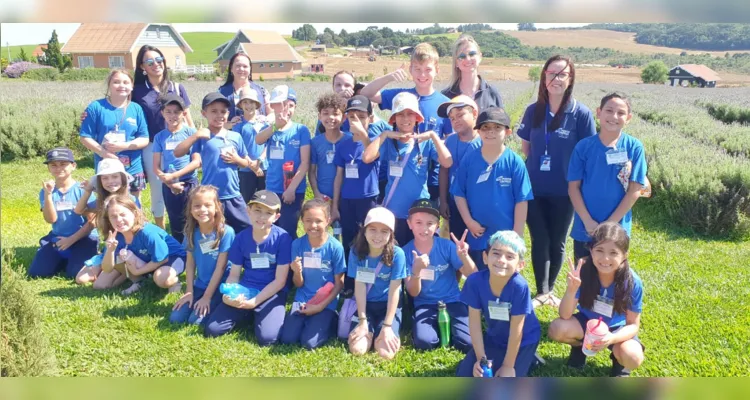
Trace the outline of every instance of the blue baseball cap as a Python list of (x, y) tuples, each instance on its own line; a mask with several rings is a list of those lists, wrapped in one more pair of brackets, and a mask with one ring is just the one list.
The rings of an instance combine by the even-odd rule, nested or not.
[(46, 161), (44, 161), (44, 165), (54, 161), (60, 161), (75, 162), (72, 150), (68, 148), (64, 147), (58, 147), (54, 148), (47, 152), (46, 157)]

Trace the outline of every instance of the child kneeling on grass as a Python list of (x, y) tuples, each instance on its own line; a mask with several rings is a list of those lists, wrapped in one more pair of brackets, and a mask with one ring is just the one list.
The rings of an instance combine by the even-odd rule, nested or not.
[[(628, 265), (629, 238), (625, 229), (615, 222), (607, 222), (598, 226), (591, 234), (590, 256), (581, 258), (576, 268), (569, 259), (570, 269), (567, 279), (567, 288), (559, 309), (560, 318), (556, 319), (550, 324), (548, 335), (550, 339), (572, 345), (568, 366), (575, 368), (583, 368), (587, 357), (582, 351), (582, 342), (588, 320), (601, 318), (608, 327), (610, 333), (600, 340), (593, 343), (591, 350), (597, 352), (607, 347), (611, 350), (612, 368), (610, 376), (629, 376), (631, 371), (640, 366), (644, 359), (644, 347), (638, 338), (642, 308), (643, 286), (640, 278)], [(578, 312), (573, 314), (577, 306)]]
[[(483, 255), (487, 268), (468, 277), (461, 293), (461, 300), (469, 306), (469, 324), (473, 348), (458, 366), (457, 377), (482, 377), (481, 359), (487, 357), (494, 376), (501, 377), (526, 377), (535, 361), (535, 353), (541, 338), (540, 325), (533, 308), (528, 283), (519, 273), (525, 265), (524, 258), (526, 248), (523, 240), (515, 231), (498, 231), (490, 237)], [(486, 333), (482, 334), (482, 315), (487, 325)]]

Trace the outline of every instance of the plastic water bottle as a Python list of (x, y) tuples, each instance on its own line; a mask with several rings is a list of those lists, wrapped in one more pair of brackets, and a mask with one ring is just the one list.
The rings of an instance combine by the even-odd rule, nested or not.
[(334, 237), (340, 242), (342, 242), (342, 228), (340, 222), (337, 220), (333, 222), (332, 227)]
[(441, 347), (446, 348), (449, 346), (450, 340), (450, 317), (447, 311), (445, 302), (439, 301), (438, 304), (438, 320), (440, 339), (440, 343)]
[(256, 297), (259, 292), (257, 289), (253, 289), (247, 288), (237, 283), (222, 283), (220, 286), (220, 293), (224, 294), (235, 300), (241, 295), (247, 300)]
[(480, 365), (482, 369), (482, 376), (486, 378), (491, 378), (492, 376), (492, 372), (491, 365), (486, 356), (483, 356), (481, 360), (480, 361)]

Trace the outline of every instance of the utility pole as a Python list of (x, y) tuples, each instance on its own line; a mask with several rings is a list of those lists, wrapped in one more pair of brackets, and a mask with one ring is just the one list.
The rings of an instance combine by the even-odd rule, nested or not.
[(11, 60), (11, 54), (10, 50), (9, 43), (10, 42), (6, 41), (6, 45), (8, 52), (8, 61), (10, 64)]

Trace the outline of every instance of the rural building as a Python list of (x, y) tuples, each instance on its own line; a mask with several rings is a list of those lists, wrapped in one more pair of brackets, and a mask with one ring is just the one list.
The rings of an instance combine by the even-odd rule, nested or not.
[(32, 55), (35, 58), (44, 56), (44, 50), (46, 50), (48, 46), (48, 44), (44, 43), (46, 44), (40, 44), (33, 50)]
[(403, 46), (399, 48), (399, 54), (405, 54), (410, 55), (413, 51), (413, 46)]
[(704, 65), (694, 64), (683, 64), (672, 68), (669, 72), (669, 85), (674, 86), (681, 86), (686, 87), (692, 84), (694, 84), (700, 87), (715, 87), (717, 81), (721, 79), (716, 72)]
[(350, 55), (354, 57), (369, 57), (378, 55), (378, 51), (377, 51), (372, 47), (358, 47), (353, 50)]
[(252, 79), (258, 79), (262, 75), (264, 79), (280, 79), (292, 77), (302, 73), (302, 64), (305, 60), (279, 33), (271, 31), (239, 30), (232, 39), (214, 49), (217, 53), (217, 57), (213, 62), (219, 64), (222, 71), (226, 70), (231, 57), (238, 52), (248, 55), (252, 62)]
[(183, 66), (186, 62), (185, 54), (194, 51), (171, 24), (145, 23), (82, 23), (70, 39), (63, 46), (60, 52), (71, 55), (73, 66), (77, 68), (124, 68), (130, 70), (134, 70), (139, 49), (144, 45), (150, 45), (158, 48), (164, 55), (168, 67)]
[(325, 71), (325, 60), (327, 60), (323, 57), (320, 57), (313, 59), (310, 64), (310, 72), (313, 73), (324, 73)]
[(311, 46), (311, 51), (314, 52), (319, 52), (326, 53), (327, 51), (327, 47), (325, 44), (321, 44), (319, 45), (315, 45)]

